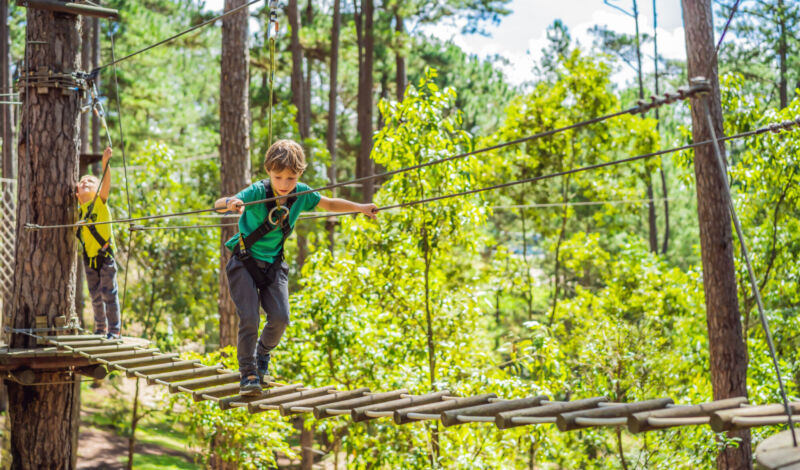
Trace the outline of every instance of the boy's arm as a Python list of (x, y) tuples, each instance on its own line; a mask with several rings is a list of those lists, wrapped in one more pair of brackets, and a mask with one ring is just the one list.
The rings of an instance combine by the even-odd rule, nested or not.
[(371, 203), (365, 204), (361, 204), (338, 198), (329, 198), (322, 195), (317, 206), (329, 212), (359, 212), (375, 220), (378, 210), (376, 205)]
[(223, 213), (230, 212), (235, 213), (242, 214), (244, 210), (243, 201), (242, 201), (234, 196), (230, 197), (223, 197), (219, 199), (215, 202), (214, 207), (217, 212)]
[(110, 181), (111, 179), (109, 161), (111, 157), (112, 153), (112, 149), (108, 146), (104, 151), (102, 158), (102, 163), (104, 170), (104, 174), (102, 182), (100, 184), (99, 192), (99, 196), (105, 204), (107, 201), (109, 196), (110, 190)]

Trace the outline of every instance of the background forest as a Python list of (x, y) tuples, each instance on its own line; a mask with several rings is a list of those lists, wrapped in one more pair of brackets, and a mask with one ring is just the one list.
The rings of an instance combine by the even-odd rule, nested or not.
[[(507, 399), (545, 393), (557, 400), (601, 396), (624, 402), (666, 396), (680, 403), (712, 401), (692, 151), (381, 213), (376, 221), (349, 217), (300, 221), (287, 245), (293, 321), (273, 359), (274, 373), (287, 383), (379, 390), (407, 388), (415, 394), (444, 389), (459, 394), (495, 393)], [(525, 84), (511, 84), (500, 69), (502, 58), (482, 59), (423, 32), (422, 26), (455, 19), (471, 35), (511, 13), (507, 0), (446, 0), (438, 2), (386, 0), (287, 0), (280, 10), (274, 87), (273, 136), (301, 141), (311, 162), (302, 180), (313, 187), (444, 158), (631, 107), (640, 98), (688, 84), (685, 62), (661, 59), (652, 33), (624, 34), (597, 26), (594, 44), (577, 44), (564, 24), (555, 19), (548, 31), (550, 43)], [(118, 403), (120, 433), (131, 436), (140, 417), (168, 405), (172, 411), (162, 420), (184, 426), (200, 464), (234, 468), (271, 468), (281, 456), (308, 468), (314, 461), (352, 468), (712, 468), (722, 440), (707, 427), (632, 435), (612, 428), (563, 434), (548, 425), (501, 430), (477, 424), (446, 428), (420, 423), (398, 427), (377, 420), (357, 424), (338, 418), (319, 421), (231, 411), (175, 399), (142, 404), (137, 400)], [(220, 195), (220, 94), (221, 28), (218, 23), (131, 59), (101, 73), (101, 92), (114, 145), (112, 205), (118, 219), (211, 206)], [(132, 230), (115, 226), (120, 265), (127, 266), (123, 313), (125, 334), (150, 338), (159, 347), (235, 367), (235, 359), (220, 349), (219, 288), (220, 229)], [(731, 184), (754, 263), (789, 395), (797, 400), (800, 383), (800, 136), (790, 133), (739, 140), (728, 145)], [(339, 196), (387, 205), (498, 184), (682, 145), (692, 140), (689, 103), (679, 102), (642, 116), (629, 115), (485, 154), (336, 190)], [(742, 2), (718, 55), (727, 136), (798, 116), (800, 109), (800, 3), (780, 0)], [(121, 22), (99, 22), (99, 63), (120, 57), (216, 15), (197, 0), (108, 0), (104, 5), (121, 10)], [(249, 68), (250, 174), (253, 181), (266, 177), (261, 164), (269, 143), (269, 48), (264, 36), (269, 10), (260, 2), (250, 9)], [(741, 254), (736, 248), (739, 300), (748, 356), (748, 391), (752, 403), (779, 402), (777, 385)], [(24, 50), (25, 10), (10, 4), (11, 70), (18, 73)], [(210, 215), (149, 222), (150, 227), (220, 222)], [(714, 3), (718, 38), (734, 1)], [(637, 78), (624, 84), (613, 79), (615, 70), (632, 69)], [(753, 430), (753, 445), (778, 429)], [(127, 168), (122, 171), (122, 129)], [(637, 2), (616, 4), (635, 12)]]

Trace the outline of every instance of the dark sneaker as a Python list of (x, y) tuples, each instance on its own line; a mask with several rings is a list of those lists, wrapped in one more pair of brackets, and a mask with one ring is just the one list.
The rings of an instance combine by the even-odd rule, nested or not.
[(94, 331), (94, 335), (101, 335), (105, 336), (107, 334), (105, 330), (103, 329), (98, 329)]
[(260, 381), (259, 377), (255, 374), (249, 374), (241, 379), (240, 386), (240, 395), (252, 396), (255, 395), (255, 396), (260, 395), (262, 390)]
[(107, 339), (112, 340), (119, 340), (120, 338), (120, 334), (118, 333), (113, 333), (109, 332), (107, 335)]
[(269, 371), (270, 353), (264, 354), (257, 354), (256, 358), (258, 375), (261, 382), (264, 383), (264, 378), (269, 375)]

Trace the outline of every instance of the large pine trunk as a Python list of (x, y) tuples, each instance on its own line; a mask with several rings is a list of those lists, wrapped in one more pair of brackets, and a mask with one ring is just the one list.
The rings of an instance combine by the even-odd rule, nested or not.
[[(373, 94), (374, 80), (373, 76), (375, 39), (374, 34), (374, 7), (373, 0), (361, 0), (361, 10), (356, 19), (359, 55), (359, 78), (357, 108), (357, 130), (360, 137), (360, 144), (357, 158), (356, 177), (364, 177), (374, 174), (374, 166), (370, 156), (372, 147), (373, 119)], [(374, 190), (374, 180), (364, 181), (362, 188), (363, 199), (366, 203), (372, 201)]]
[[(76, 255), (76, 239), (71, 229), (30, 231), (23, 228), (25, 224), (71, 224), (76, 222), (75, 185), (78, 177), (80, 94), (63, 94), (58, 90), (49, 88), (46, 94), (31, 93), (25, 89), (18, 150), (20, 183), (18, 193), (16, 254), (10, 326), (17, 328), (34, 328), (36, 315), (46, 315), (52, 327), (54, 317), (64, 315), (69, 319), (74, 315)], [(39, 373), (36, 386), (25, 386), (8, 381), (10, 412), (12, 469), (69, 469), (75, 467), (77, 456), (78, 417), (80, 402), (80, 385), (63, 371)], [(27, 9), (27, 68), (31, 70), (43, 69), (61, 72), (78, 70), (80, 63), (80, 19), (76, 16), (53, 13), (45, 10)], [(35, 347), (35, 340), (24, 335), (11, 335), (10, 347)]]
[[(331, 40), (329, 90), (328, 123), (327, 126), (327, 146), (330, 156), (330, 165), (328, 169), (328, 175), (330, 184), (335, 184), (337, 180), (336, 171), (336, 151), (337, 115), (338, 69), (339, 39), (341, 24), (341, 9), (340, 0), (334, 0), (334, 7), (331, 34)], [(333, 216), (326, 221), (326, 229), (328, 232), (328, 238), (330, 250), (334, 254), (336, 220)], [(336, 190), (334, 189), (331, 196), (336, 197)]]
[(396, 70), (395, 82), (396, 88), (396, 98), (398, 102), (402, 102), (406, 85), (406, 64), (404, 42), (405, 38), (404, 19), (399, 12), (395, 14), (395, 28), (397, 47), (395, 60)]
[[(13, 138), (14, 106), (4, 105), (0, 107), (0, 120), (2, 143), (2, 178), (14, 178), (13, 155)], [(4, 91), (1, 93), (7, 93), (11, 91), (10, 63), (10, 37), (8, 23), (8, 2), (3, 0), (0, 4), (0, 27), (0, 86)], [(13, 98), (4, 101), (15, 101)]]
[(300, 23), (299, 12), (297, 0), (289, 0), (287, 7), (287, 14), (291, 32), (290, 45), (292, 64), (290, 85), (291, 83), (292, 103), (297, 109), (296, 121), (301, 139), (305, 139), (309, 137), (309, 118), (306, 114), (306, 101), (304, 97), (305, 86), (305, 82), (303, 70), (303, 49), (299, 39)]
[[(715, 400), (747, 395), (746, 381), (747, 361), (738, 304), (730, 213), (724, 195), (725, 176), (721, 174), (712, 145), (696, 148), (694, 160), (704, 284), (709, 342), (710, 370)], [(721, 104), (713, 35), (711, 0), (682, 0), (689, 77), (702, 76), (709, 78), (713, 89), (709, 96), (694, 98), (692, 102), (692, 129), (694, 142), (711, 139), (711, 130), (708, 125), (705, 110), (709, 106), (716, 135), (721, 137), (723, 133)], [(727, 447), (717, 458), (717, 469), (751, 469), (751, 447), (749, 430), (730, 434), (741, 439), (738, 447)]]
[[(223, 19), (220, 95), (220, 152), (221, 194), (228, 196), (235, 194), (246, 185), (250, 177), (249, 132), (249, 107), (248, 98), (249, 92), (248, 73), (249, 51), (247, 47), (248, 29), (248, 15), (245, 9)], [(234, 227), (222, 227), (220, 245), (220, 278), (219, 293), (220, 347), (237, 344), (238, 320), (234, 304), (230, 296), (225, 269), (231, 253), (223, 244), (239, 230)], [(245, 0), (225, 0), (225, 10), (229, 11), (245, 3)], [(222, 218), (223, 223), (236, 222), (236, 218)]]

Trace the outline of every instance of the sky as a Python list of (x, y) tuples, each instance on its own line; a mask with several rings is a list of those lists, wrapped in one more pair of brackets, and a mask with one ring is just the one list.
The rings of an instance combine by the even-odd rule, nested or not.
[[(460, 35), (457, 26), (436, 25), (424, 31), (442, 39), (451, 39), (464, 50), (483, 58), (497, 54), (509, 60), (511, 64), (502, 68), (510, 82), (516, 84), (529, 80), (533, 64), (542, 57), (541, 49), (547, 45), (546, 29), (558, 18), (569, 28), (571, 36), (585, 48), (591, 47), (594, 37), (587, 31), (595, 25), (605, 25), (616, 32), (632, 34), (636, 32), (633, 18), (598, 0), (513, 0), (508, 6), (512, 13), (504, 18), (500, 25), (487, 28), (490, 37), (475, 35)], [(659, 54), (666, 59), (685, 58), (685, 45), (680, 0), (655, 0), (658, 17), (658, 38)], [(638, 1), (640, 33), (653, 34), (653, 2)], [(617, 83), (634, 79), (633, 70), (626, 66), (614, 78)], [(645, 72), (652, 70), (652, 49), (643, 51), (643, 64)], [(612, 3), (628, 11), (632, 10), (632, 0), (617, 0)]]
[[(541, 49), (547, 45), (546, 29), (558, 18), (569, 28), (571, 36), (585, 48), (591, 47), (594, 37), (587, 31), (595, 25), (605, 25), (616, 32), (632, 34), (636, 31), (633, 18), (606, 4), (601, 0), (513, 0), (506, 6), (513, 12), (503, 18), (499, 25), (484, 25), (489, 36), (460, 34), (460, 25), (450, 23), (427, 26), (420, 31), (442, 39), (451, 40), (465, 51), (483, 58), (499, 55), (509, 60), (509, 65), (501, 67), (511, 84), (520, 84), (530, 79), (533, 64), (541, 58)], [(658, 16), (658, 38), (659, 54), (666, 59), (685, 59), (685, 44), (681, 13), (680, 0), (655, 0)], [(639, 1), (640, 33), (653, 34), (653, 1)], [(634, 71), (625, 65), (612, 77), (616, 83), (623, 84), (634, 79)], [(646, 73), (652, 70), (652, 49), (643, 51), (643, 65)], [(224, 0), (205, 0), (208, 10), (220, 12), (223, 6)], [(632, 11), (632, 0), (608, 0), (627, 11)], [(261, 3), (250, 7), (252, 12), (261, 7)], [(252, 21), (251, 28), (258, 28), (258, 24)]]

